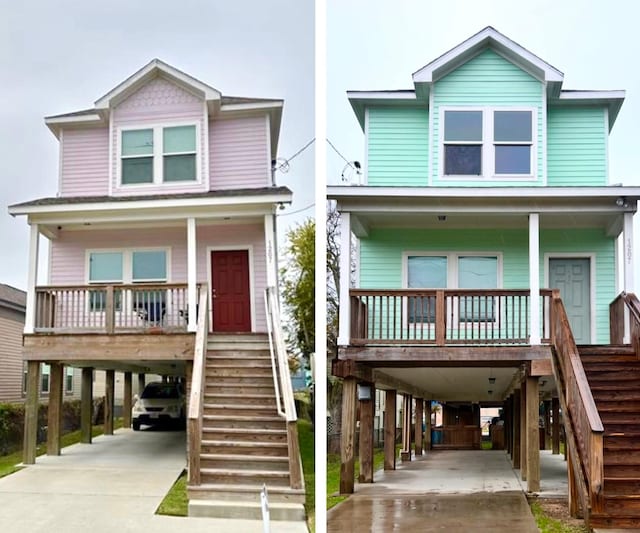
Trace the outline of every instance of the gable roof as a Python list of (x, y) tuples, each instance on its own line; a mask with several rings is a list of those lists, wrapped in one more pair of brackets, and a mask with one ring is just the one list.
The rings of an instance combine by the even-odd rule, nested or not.
[(558, 96), (564, 77), (563, 73), (514, 41), (499, 32), (490, 25), (418, 70), (413, 75), (413, 80), (419, 97), (428, 95), (432, 83), (445, 76), (489, 47), (495, 52), (527, 72), (537, 79), (547, 83), (547, 92), (549, 96)]
[(261, 110), (269, 114), (270, 118), (272, 157), (277, 153), (277, 147), (284, 101), (280, 99), (252, 98), (232, 96), (223, 96), (220, 91), (168, 64), (159, 59), (155, 58), (97, 100), (96, 99), (94, 108), (45, 117), (45, 123), (58, 139), (61, 129), (66, 126), (107, 126), (109, 118), (109, 110), (120, 103), (133, 94), (150, 81), (157, 77), (162, 77), (175, 84), (206, 102), (210, 117), (222, 113), (229, 115)]

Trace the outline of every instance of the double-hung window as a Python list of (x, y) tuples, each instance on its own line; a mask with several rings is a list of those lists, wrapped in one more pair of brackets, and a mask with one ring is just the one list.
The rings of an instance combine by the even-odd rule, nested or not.
[(534, 139), (535, 109), (484, 108), (476, 109), (445, 109), (443, 124), (443, 176), (448, 177), (467, 177), (476, 176), (485, 179), (535, 177), (534, 156), (535, 152)]
[(194, 182), (198, 180), (198, 169), (197, 131), (196, 124), (163, 127), (159, 126), (136, 129), (121, 129), (120, 134), (120, 183), (125, 186), (130, 185), (155, 184), (178, 182)]
[[(119, 284), (123, 283), (123, 252), (104, 251), (102, 252), (91, 252), (89, 255), (89, 284)], [(91, 290), (89, 293), (89, 307), (91, 311), (104, 311), (106, 308), (106, 290)], [(114, 291), (114, 304), (117, 311), (121, 310), (121, 290)]]

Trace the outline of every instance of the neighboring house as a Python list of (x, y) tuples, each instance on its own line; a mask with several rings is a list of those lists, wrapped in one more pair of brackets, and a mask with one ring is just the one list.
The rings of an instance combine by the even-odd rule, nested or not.
[[(551, 399), (555, 412), (562, 406), (571, 461), (572, 511), (580, 504), (591, 524), (619, 524), (638, 514), (634, 503), (640, 481), (632, 463), (640, 449), (632, 437), (640, 428), (636, 403), (616, 401), (637, 397), (616, 388), (624, 376), (636, 376), (631, 346), (617, 346), (630, 337), (624, 309), (635, 317), (633, 224), (640, 188), (612, 185), (608, 170), (608, 140), (624, 98), (624, 91), (564, 90), (562, 72), (489, 26), (414, 73), (412, 90), (349, 91), (347, 95), (365, 136), (366, 159), (361, 183), (328, 187), (328, 198), (336, 202), (341, 218), (341, 266), (339, 352), (332, 373), (344, 379), (341, 492), (353, 492), (353, 440), (358, 397), (366, 398), (371, 387), (386, 389), (385, 427), (395, 427), (396, 393), (403, 394), (403, 459), (411, 460), (411, 419), (415, 408), (415, 453), (420, 456), (424, 447), (474, 448), (480, 445), (480, 407), (501, 407), (505, 415), (506, 446), (532, 492), (540, 488), (538, 444), (539, 397)], [(438, 442), (423, 441), (421, 429), (425, 399), (443, 403), (443, 436)], [(371, 438), (360, 445), (360, 481), (372, 481)], [(373, 428), (373, 406), (364, 398), (359, 405), (361, 436)], [(599, 362), (609, 365), (609, 382), (600, 383), (596, 374)], [(396, 468), (391, 438), (386, 447), (385, 468)], [(356, 259), (356, 287), (349, 287), (352, 254)], [(611, 450), (616, 447), (634, 452), (626, 455)]]
[[(30, 250), (23, 354), (28, 363), (27, 406), (36, 401), (39, 362), (50, 363), (52, 381), (59, 378), (60, 363), (82, 368), (83, 440), (90, 442), (90, 412), (95, 370), (104, 371), (105, 432), (112, 433), (116, 372), (122, 372), (124, 425), (129, 426), (134, 374), (184, 378), (191, 392), (188, 413), (189, 489), (191, 512), (204, 515), (217, 507), (206, 503), (223, 498), (229, 508), (235, 499), (255, 501), (253, 513), (259, 517), (259, 491), (266, 482), (272, 503), (282, 500), (301, 503), (293, 512), (303, 513), (304, 493), (296, 435), (295, 412), (278, 317), (275, 214), (278, 207), (291, 201), (291, 190), (275, 184), (272, 162), (276, 160), (283, 100), (223, 96), (218, 90), (156, 59), (98, 99), (93, 108), (44, 119), (60, 146), (58, 195), (9, 206), (10, 214), (25, 216), (30, 227)], [(37, 280), (40, 238), (50, 240), (49, 280)], [(54, 409), (49, 421), (49, 453), (60, 453)], [(34, 463), (35, 428), (27, 425), (25, 463)], [(280, 372), (272, 372), (269, 347), (273, 345)], [(279, 406), (276, 402), (273, 376), (279, 376)]]
[[(26, 368), (22, 358), (22, 337), (25, 319), (26, 292), (7, 285), (0, 283), (0, 364), (2, 368), (0, 375), (0, 403), (22, 403), (25, 397), (26, 373)], [(80, 373), (67, 366), (64, 370), (64, 400), (79, 399)], [(40, 392), (43, 401), (47, 401), (49, 389), (49, 365), (43, 365), (41, 369)]]

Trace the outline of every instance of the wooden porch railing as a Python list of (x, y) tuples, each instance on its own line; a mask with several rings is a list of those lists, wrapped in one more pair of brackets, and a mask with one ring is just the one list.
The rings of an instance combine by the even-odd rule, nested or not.
[[(351, 289), (351, 345), (380, 344), (430, 344), (440, 346), (448, 344), (527, 344), (529, 340), (530, 302), (530, 291), (497, 289), (489, 290), (456, 289), (452, 290), (436, 289), (405, 289), (397, 290)], [(544, 343), (550, 341), (550, 324), (549, 317), (551, 290), (543, 289), (541, 293), (541, 335)]]
[(640, 302), (634, 293), (629, 293), (623, 292), (612, 301), (609, 308), (610, 318), (610, 340), (612, 344), (623, 344), (625, 331), (625, 309), (629, 311), (629, 330), (631, 343), (634, 348), (637, 357), (640, 358)]
[(84, 333), (91, 332), (108, 334), (144, 331), (159, 327), (164, 330), (187, 331), (188, 297), (187, 284), (171, 284), (90, 285), (78, 286), (41, 286), (36, 288), (35, 329), (36, 333)]
[(560, 402), (563, 415), (566, 437), (566, 443), (570, 457), (571, 473), (587, 524), (591, 512), (602, 512), (604, 505), (603, 488), (604, 478), (603, 449), (603, 439), (604, 429), (592, 395), (559, 292), (554, 289), (552, 299), (552, 321), (553, 369), (558, 389), (564, 392), (560, 396)]
[(274, 383), (275, 388), (278, 414), (284, 418), (286, 422), (289, 465), (290, 487), (294, 489), (304, 488), (304, 483), (297, 431), (297, 416), (289, 368), (288, 357), (281, 324), (280, 317), (277, 291), (275, 287), (268, 287), (265, 291), (265, 300), (268, 332)]
[(188, 441), (188, 481), (190, 485), (200, 485), (201, 479), (200, 459), (205, 382), (205, 369), (207, 348), (208, 326), (209, 316), (207, 291), (201, 291), (199, 301), (199, 310), (196, 334), (191, 386), (190, 388), (187, 421)]

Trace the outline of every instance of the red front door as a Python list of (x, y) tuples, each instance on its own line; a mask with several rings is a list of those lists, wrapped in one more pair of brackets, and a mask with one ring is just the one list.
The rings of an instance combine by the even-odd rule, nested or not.
[(251, 314), (249, 276), (249, 264), (248, 251), (244, 250), (237, 251), (212, 251), (211, 256), (212, 288), (213, 332), (251, 332)]

